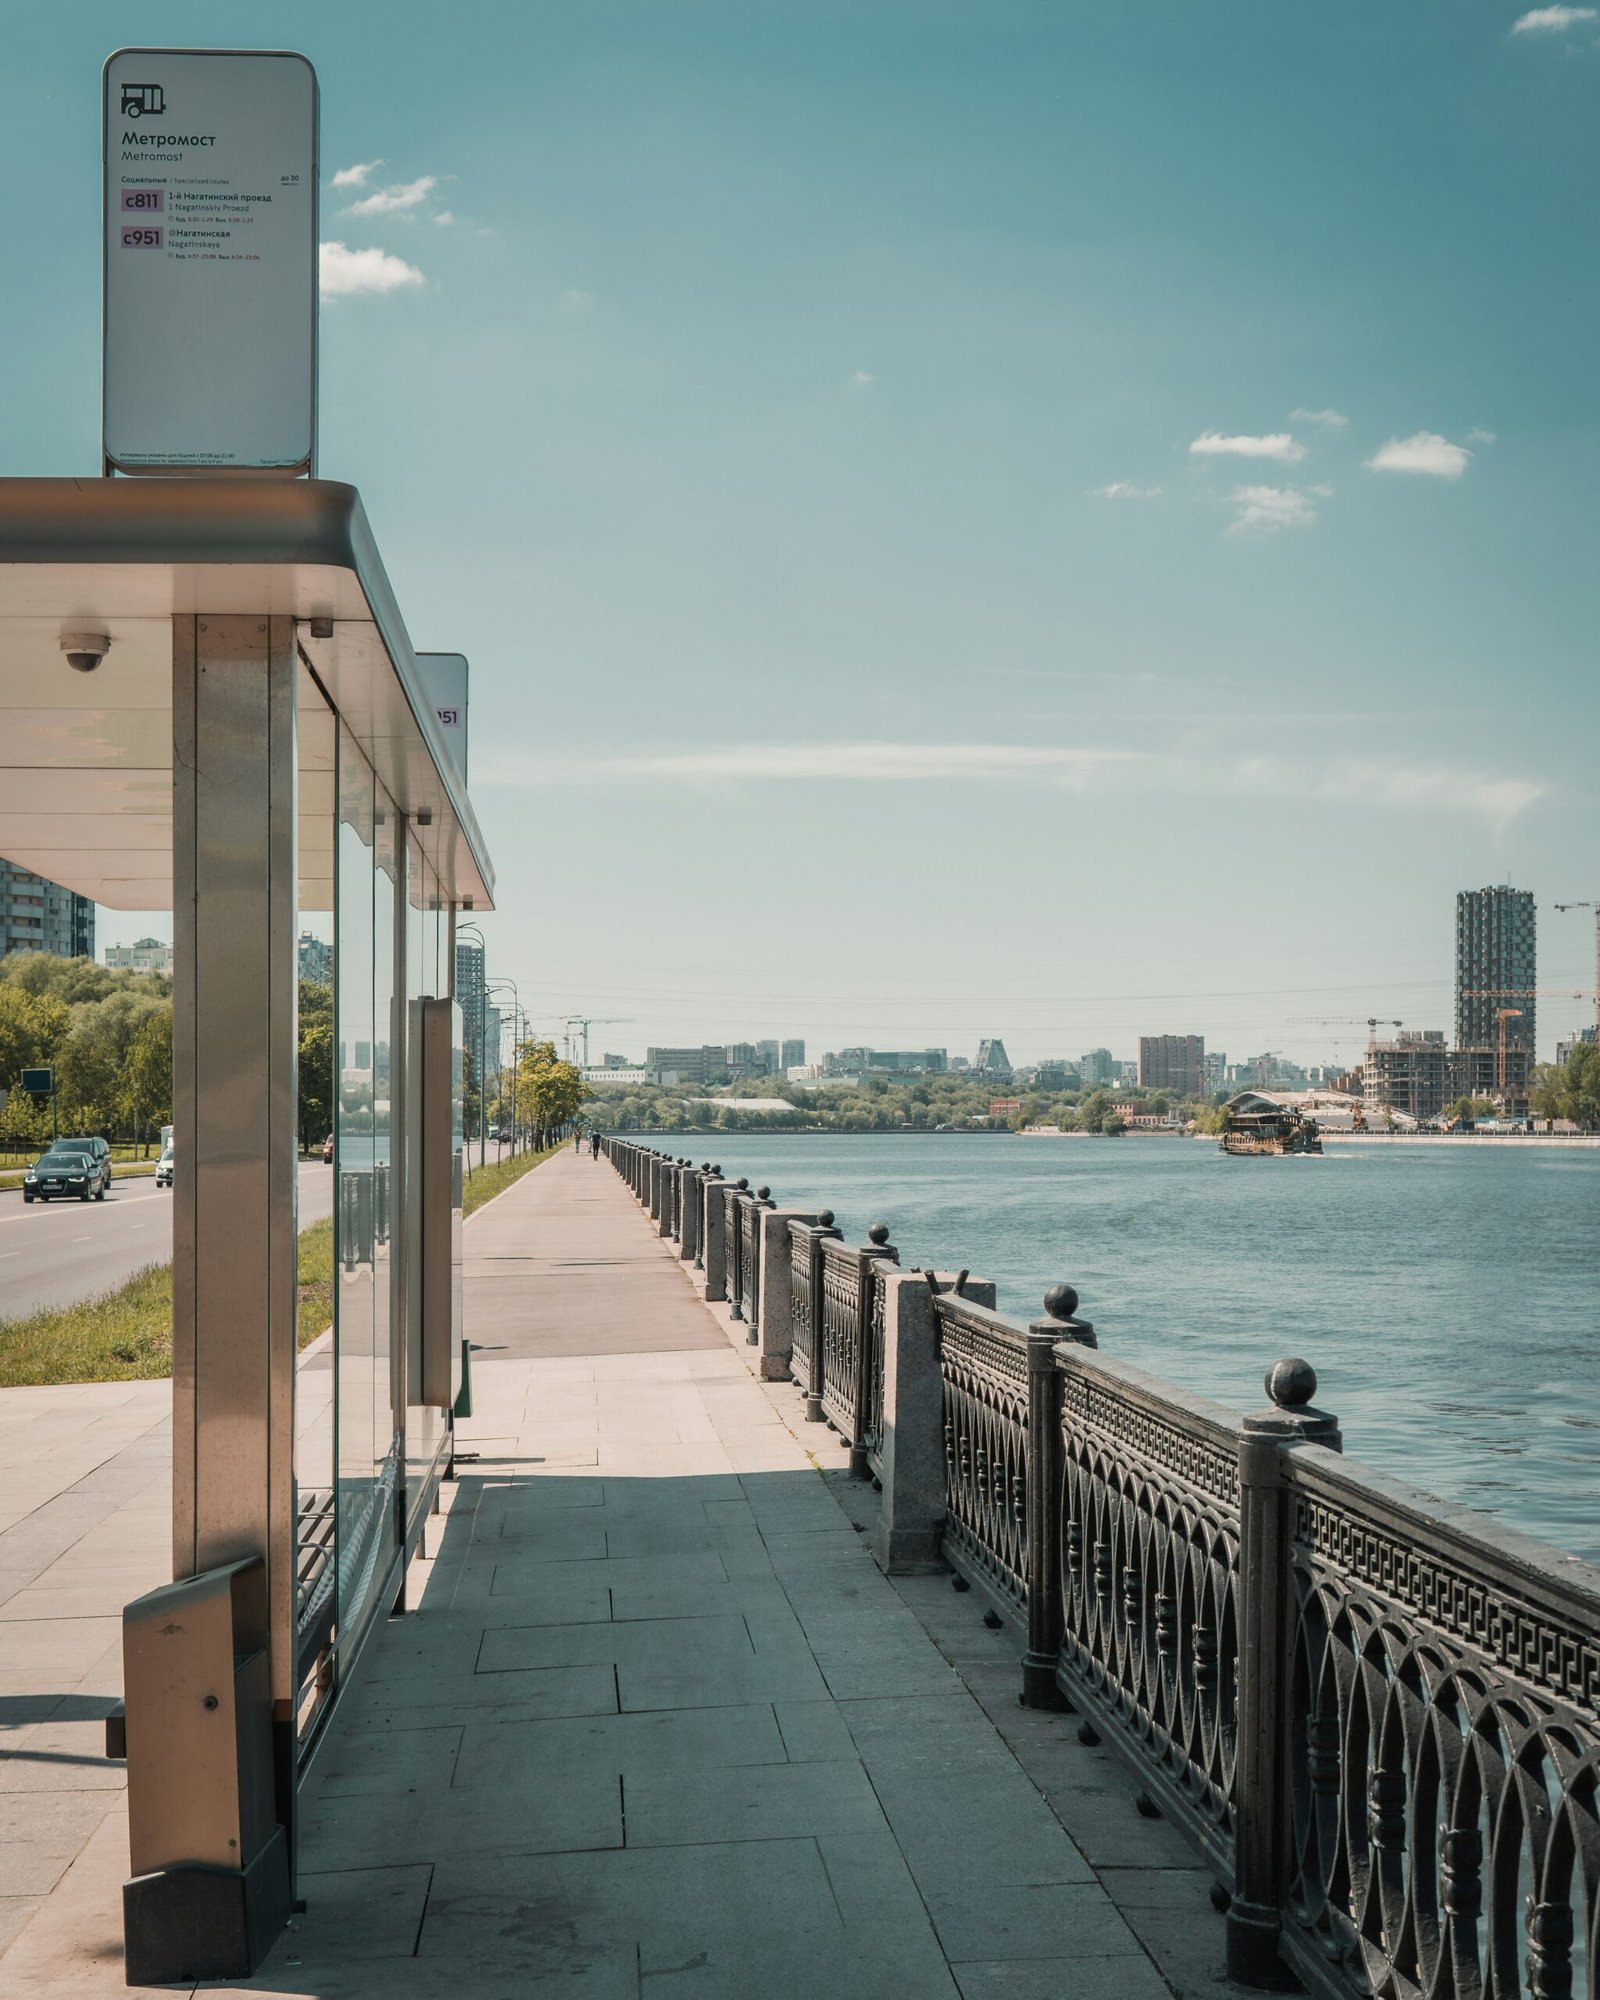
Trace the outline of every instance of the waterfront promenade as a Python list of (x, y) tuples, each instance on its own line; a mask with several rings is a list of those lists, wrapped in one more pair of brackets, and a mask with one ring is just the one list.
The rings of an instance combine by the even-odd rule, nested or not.
[[(831, 1996), (1153, 2000), (1222, 1991), (1223, 1924), (1208, 1904), (1210, 1878), (1168, 1825), (1144, 1818), (1110, 1753), (1080, 1744), (1075, 1718), (1020, 1709), (1015, 1635), (985, 1629), (976, 1595), (955, 1595), (946, 1576), (886, 1579), (864, 1546), (872, 1488), (845, 1480), (833, 1432), (804, 1424), (793, 1388), (754, 1380), (740, 1326), (699, 1298), (684, 1267), (607, 1164), (564, 1152), (476, 1216), (466, 1232), (467, 1325), (477, 1346), (464, 1463), (410, 1577), (413, 1612), (378, 1631), (303, 1792), (303, 1913), (243, 1991), (302, 1995)], [(119, 1890), (127, 1859), (115, 1768), (93, 1759), (89, 1720), (59, 1754), (37, 1733), (9, 1743), (10, 1791), (9, 1837), (40, 1853), (41, 1815), (71, 1818), (58, 1768), (82, 1776), (99, 1820), (0, 1957), (0, 1994), (122, 1994)], [(158, 1423), (123, 1448), (144, 1454), (100, 1528), (105, 1616), (149, 1582), (148, 1541), (163, 1555)], [(85, 1638), (92, 1686), (71, 1713), (114, 1692), (114, 1624)]]

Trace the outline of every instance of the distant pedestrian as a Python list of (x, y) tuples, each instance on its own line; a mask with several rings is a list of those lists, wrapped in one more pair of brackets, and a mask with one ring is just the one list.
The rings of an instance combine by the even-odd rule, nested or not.
[(601, 1136), (597, 1130), (591, 1134), (591, 1149), (593, 1158), (598, 1159), (601, 1155)]
[(574, 1146), (575, 1152), (581, 1152), (582, 1142), (582, 1133), (581, 1128), (575, 1130), (574, 1137)]

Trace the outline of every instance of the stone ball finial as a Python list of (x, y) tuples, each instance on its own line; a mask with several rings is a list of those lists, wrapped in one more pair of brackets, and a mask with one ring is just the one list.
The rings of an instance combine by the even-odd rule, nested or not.
[(867, 1232), (869, 1241), (875, 1245), (884, 1245), (889, 1241), (890, 1231), (887, 1224), (880, 1222), (870, 1226)]
[(826, 1209), (818, 1213), (818, 1225), (822, 1227), (833, 1227), (835, 1219), (834, 1212)]
[(1302, 1358), (1293, 1357), (1280, 1360), (1268, 1368), (1265, 1375), (1265, 1388), (1273, 1403), (1283, 1408), (1297, 1408), (1309, 1404), (1317, 1391), (1318, 1379), (1312, 1364)]
[(1044, 1309), (1048, 1316), (1059, 1321), (1068, 1321), (1076, 1314), (1080, 1296), (1070, 1284), (1058, 1283), (1049, 1287), (1043, 1297)]
[(749, 1186), (749, 1182), (748, 1177), (741, 1176), (736, 1183), (737, 1188), (741, 1190), (747, 1190)]
[(720, 1163), (717, 1163), (710, 1168), (710, 1172), (714, 1175), (721, 1176), (722, 1170)]
[(770, 1198), (770, 1186), (762, 1185), (756, 1189), (758, 1199), (765, 1201)]
[(708, 1173), (712, 1171), (710, 1162), (702, 1162), (699, 1170), (703, 1173)]

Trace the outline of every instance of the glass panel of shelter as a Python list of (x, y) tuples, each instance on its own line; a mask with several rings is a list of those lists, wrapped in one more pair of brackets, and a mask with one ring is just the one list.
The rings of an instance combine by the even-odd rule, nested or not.
[[(422, 1067), (419, 1000), (450, 993), (444, 943), (448, 927), (437, 879), (414, 835), (407, 835), (408, 1008), (406, 1018), (407, 1031), (406, 1202), (409, 1244), (420, 1245), (422, 1239), (420, 1083)], [(440, 1411), (409, 1400), (404, 1417), (407, 1522), (445, 1437), (445, 1415)], [(408, 1383), (421, 1382), (421, 1260), (414, 1256), (407, 1263)]]
[(374, 1366), (380, 1332), (375, 1319), (374, 918), (374, 773), (347, 731), (341, 731), (338, 774), (334, 1218), (334, 1316), (338, 1567), (337, 1636), (340, 1652), (347, 1652), (362, 1623), (363, 1607), (371, 1590), (378, 1498), (374, 1470)]
[[(337, 763), (336, 718), (303, 665), (297, 673), (296, 755), (297, 813), (297, 946), (301, 1050), (296, 1123), (302, 1164), (297, 1175), (297, 1230), (329, 1211), (320, 1150), (332, 1124), (338, 1057), (333, 994)], [(325, 1296), (307, 1289), (315, 1273), (314, 1252), (302, 1252), (297, 1301), (298, 1336), (295, 1399), (295, 1477), (298, 1538), (296, 1623), (300, 1699), (296, 1705), (303, 1729), (312, 1726), (329, 1682), (324, 1665), (336, 1613), (335, 1568), (336, 1524), (334, 1353), (322, 1316), (301, 1315), (298, 1304)], [(315, 1173), (302, 1201), (300, 1177)]]

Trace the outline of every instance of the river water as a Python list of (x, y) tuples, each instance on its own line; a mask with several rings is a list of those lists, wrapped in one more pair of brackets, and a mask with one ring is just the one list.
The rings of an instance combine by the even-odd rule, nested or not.
[(726, 1171), (769, 1185), (782, 1206), (831, 1207), (850, 1241), (883, 1219), (905, 1265), (969, 1269), (997, 1281), (1002, 1311), (1037, 1317), (1045, 1286), (1063, 1278), (1075, 1286), (1105, 1350), (1243, 1411), (1262, 1407), (1264, 1368), (1286, 1354), (1309, 1358), (1321, 1378), (1316, 1402), (1339, 1414), (1347, 1453), (1588, 1558), (1600, 1561), (1600, 1150), (1351, 1146), (1308, 1159), (1228, 1159), (1210, 1142), (1138, 1138), (1042, 1140), (992, 1135), (717, 1135), (652, 1141), (703, 1159), (708, 1142)]

